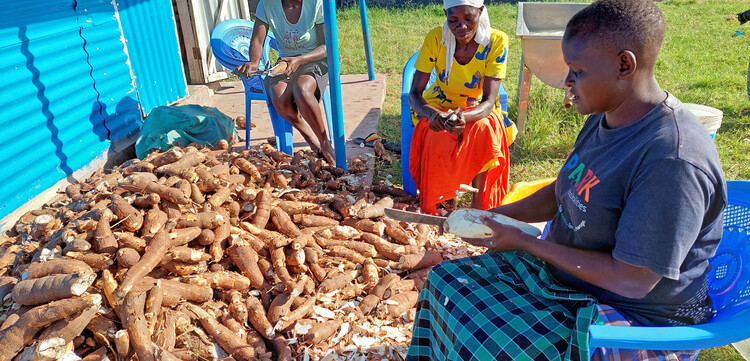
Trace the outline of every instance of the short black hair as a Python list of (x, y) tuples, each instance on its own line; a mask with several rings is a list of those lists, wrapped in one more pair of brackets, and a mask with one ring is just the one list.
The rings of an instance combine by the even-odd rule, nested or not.
[(580, 11), (571, 18), (566, 27), (565, 38), (570, 39), (581, 36), (587, 37), (595, 41), (597, 47), (601, 45), (613, 48), (617, 51), (631, 50), (641, 59), (655, 63), (666, 32), (666, 24), (663, 14), (653, 0), (598, 0)]

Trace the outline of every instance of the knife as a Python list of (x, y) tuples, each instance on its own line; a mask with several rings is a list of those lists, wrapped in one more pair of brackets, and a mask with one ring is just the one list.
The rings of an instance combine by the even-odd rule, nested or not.
[(447, 218), (390, 208), (385, 208), (385, 214), (389, 217), (401, 221), (427, 224), (440, 226), (443, 231), (460, 237), (473, 238), (488, 238), (494, 235), (492, 229), (482, 223), (480, 217), (486, 216), (500, 223), (517, 228), (525, 233), (537, 237), (542, 233), (539, 229), (525, 222), (519, 221), (501, 214), (492, 212), (468, 208), (459, 208), (452, 212)]

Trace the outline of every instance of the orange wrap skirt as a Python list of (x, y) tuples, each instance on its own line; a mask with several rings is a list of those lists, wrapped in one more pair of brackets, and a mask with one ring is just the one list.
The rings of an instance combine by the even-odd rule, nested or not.
[(508, 192), (509, 176), (509, 161), (508, 140), (501, 116), (494, 111), (488, 117), (466, 125), (461, 137), (446, 131), (436, 132), (430, 129), (426, 118), (421, 118), (416, 125), (412, 138), (409, 162), (409, 168), (418, 190), (421, 208), (424, 213), (435, 214), (437, 203), (455, 198), (460, 184), (470, 185), (475, 176), (492, 160), (497, 159), (500, 165), (488, 170), (484, 186), (484, 192), (480, 194), (479, 204), (481, 209), (488, 209), (501, 205), (502, 197)]

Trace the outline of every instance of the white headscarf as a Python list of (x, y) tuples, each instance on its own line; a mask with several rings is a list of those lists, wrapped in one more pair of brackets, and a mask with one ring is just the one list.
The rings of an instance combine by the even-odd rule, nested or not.
[[(443, 8), (446, 10), (453, 7), (463, 5), (468, 5), (477, 8), (482, 8), (479, 21), (474, 39), (478, 43), (486, 47), (490, 41), (491, 32), (490, 23), (486, 7), (483, 8), (484, 0), (444, 0)], [(446, 19), (442, 28), (442, 37), (441, 44), (446, 47), (445, 75), (446, 82), (448, 81), (455, 52), (456, 42), (455, 35), (451, 32)]]

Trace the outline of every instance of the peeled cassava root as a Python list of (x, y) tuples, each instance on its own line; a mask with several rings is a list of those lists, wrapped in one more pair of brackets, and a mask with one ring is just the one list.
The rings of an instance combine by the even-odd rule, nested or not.
[(531, 225), (497, 213), (475, 209), (465, 208), (461, 208), (453, 211), (444, 223), (444, 231), (460, 237), (473, 238), (488, 238), (494, 235), (493, 231), (481, 221), (480, 217), (486, 217), (502, 224), (518, 228), (525, 233), (537, 237), (542, 233), (539, 229)]
[[(379, 318), (408, 331), (414, 309), (413, 296), (422, 284), (406, 277), (420, 274), (443, 258), (434, 251), (422, 249), (424, 236), (411, 226), (383, 219), (383, 208), (396, 206), (390, 194), (400, 194), (395, 189), (380, 187), (377, 195), (338, 168), (326, 164), (308, 151), (289, 156), (267, 146), (237, 153), (221, 147), (212, 149), (190, 146), (153, 153), (142, 160), (128, 161), (112, 173), (97, 172), (86, 181), (66, 187), (65, 193), (44, 209), (29, 212), (0, 243), (0, 294), (6, 302), (0, 313), (0, 350), (0, 361), (17, 357), (52, 360), (69, 351), (83, 359), (196, 360), (217, 358), (215, 343), (235, 360), (292, 360), (305, 352), (320, 352), (335, 343), (354, 344), (353, 339), (366, 336), (358, 326)], [(401, 199), (399, 204), (416, 201)]]

